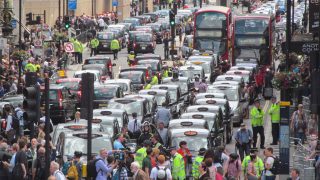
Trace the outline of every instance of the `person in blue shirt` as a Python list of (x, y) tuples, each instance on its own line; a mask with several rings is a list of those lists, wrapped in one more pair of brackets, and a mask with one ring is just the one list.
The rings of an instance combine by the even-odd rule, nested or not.
[(95, 167), (96, 166), (97, 175), (96, 180), (106, 180), (107, 178), (107, 174), (112, 172), (115, 167), (117, 167), (118, 163), (117, 161), (112, 165), (109, 164), (109, 167), (106, 163), (105, 160), (109, 154), (108, 151), (104, 148), (100, 150), (99, 155), (95, 158), (101, 160), (96, 161)]
[(167, 104), (166, 102), (163, 102), (161, 107), (158, 107), (158, 109), (156, 115), (156, 121), (157, 123), (162, 122), (163, 122), (166, 128), (167, 126), (168, 128), (169, 122), (171, 119), (171, 114), (170, 110), (166, 108)]
[(236, 141), (236, 145), (239, 151), (239, 153), (241, 160), (242, 161), (244, 157), (244, 153), (246, 156), (249, 155), (250, 145), (251, 147), (252, 134), (251, 130), (246, 128), (246, 125), (243, 123), (242, 123), (239, 130), (236, 133), (235, 139)]
[(115, 140), (113, 144), (114, 146), (114, 150), (120, 150), (124, 149), (124, 147), (122, 143), (124, 142), (124, 138), (122, 134), (120, 134), (116, 140)]

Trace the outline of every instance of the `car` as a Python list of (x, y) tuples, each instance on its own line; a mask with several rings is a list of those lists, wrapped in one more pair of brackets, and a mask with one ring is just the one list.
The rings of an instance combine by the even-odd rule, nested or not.
[[(53, 145), (56, 145), (57, 142), (60, 134), (62, 132), (66, 132), (64, 133), (71, 132), (77, 132), (82, 131), (86, 132), (87, 130), (87, 120), (85, 120), (81, 119), (80, 122), (75, 123), (75, 122), (72, 121), (70, 122), (58, 124), (55, 127), (52, 136), (52, 141)], [(92, 124), (92, 131), (93, 133), (98, 132), (104, 132), (104, 127), (99, 124)]]
[(94, 109), (93, 112), (93, 116), (105, 116), (118, 118), (117, 119), (120, 127), (128, 126), (127, 125), (129, 121), (129, 118), (127, 113), (125, 109), (115, 109), (104, 108), (100, 109)]
[(142, 60), (145, 59), (155, 59), (162, 60), (161, 56), (156, 54), (152, 54), (148, 53), (150, 54), (137, 54), (136, 58), (135, 56), (136, 61)]
[(168, 17), (169, 15), (169, 11), (171, 11), (167, 9), (163, 9), (161, 10), (157, 10), (156, 12), (159, 16), (159, 17), (163, 18), (164, 17)]
[(216, 78), (215, 82), (221, 81), (225, 82), (229, 82), (234, 81), (239, 83), (242, 88), (244, 87), (244, 82), (245, 82), (243, 77), (238, 75), (220, 75)]
[(76, 97), (77, 102), (77, 106), (75, 107), (80, 107), (81, 95), (81, 78), (61, 78), (56, 80), (56, 84), (61, 85), (69, 89), (70, 93), (75, 95)]
[[(50, 107), (49, 105), (50, 115), (50, 120), (51, 118), (54, 124), (63, 123), (70, 119), (74, 119), (74, 115), (76, 111), (76, 106), (77, 102), (75, 94), (71, 94), (71, 93), (69, 89), (63, 86), (59, 85), (52, 85), (50, 86), (49, 95), (49, 99)], [(41, 108), (44, 108), (45, 98), (43, 94), (44, 89), (41, 89), (42, 94), (41, 97)]]
[(201, 120), (205, 120), (207, 122), (208, 126), (208, 130), (212, 130), (213, 127), (214, 129), (213, 125), (215, 121), (219, 123), (223, 123), (223, 119), (216, 114), (217, 113), (201, 112), (192, 112), (190, 113), (183, 113), (180, 118), (181, 119), (190, 119)]
[(120, 86), (122, 90), (124, 95), (127, 95), (132, 93), (133, 91), (133, 84), (131, 80), (129, 79), (109, 79), (104, 82), (104, 84), (113, 84), (118, 85)]
[(113, 66), (117, 66), (116, 65), (115, 63), (112, 63), (112, 61), (110, 57), (103, 55), (95, 55), (97, 56), (90, 57), (85, 59), (84, 62), (83, 66), (93, 64), (99, 64), (106, 65), (104, 66), (108, 69), (107, 70), (109, 77), (114, 78), (113, 71)]
[(121, 22), (123, 23), (118, 23), (118, 25), (124, 25), (125, 27), (125, 32), (127, 33), (132, 30), (133, 30), (133, 26), (132, 23), (127, 23)]
[(154, 33), (156, 39), (155, 39), (157, 44), (161, 44), (162, 43), (163, 33), (162, 25), (159, 23), (152, 23), (154, 24), (149, 24), (147, 25), (151, 26), (152, 29)]
[(232, 70), (240, 70), (240, 71), (244, 70), (248, 71), (253, 74), (255, 74), (255, 70), (256, 71), (254, 67), (249, 66), (245, 66), (244, 64), (241, 65), (233, 66), (229, 69)]
[(18, 107), (19, 104), (22, 105), (24, 97), (23, 95), (6, 95), (8, 96), (4, 96), (1, 101), (10, 103), (13, 107), (14, 108)]
[(123, 23), (131, 23), (132, 25), (133, 30), (136, 26), (140, 26), (143, 24), (141, 24), (139, 19), (133, 18), (127, 18), (123, 20)]
[(201, 80), (202, 79), (205, 78), (205, 74), (204, 70), (202, 66), (191, 65), (187, 65), (185, 66), (181, 66), (179, 69), (179, 75), (182, 77), (187, 77), (193, 80), (195, 76), (199, 76)]
[[(143, 75), (146, 80), (146, 82), (150, 82), (152, 77), (152, 71), (151, 66), (141, 65), (134, 65), (136, 66), (132, 66), (128, 68), (122, 69), (121, 68), (120, 73), (125, 72), (135, 72), (133, 71), (143, 72)], [(130, 77), (129, 79), (131, 79)]]
[(98, 70), (100, 73), (101, 83), (103, 83), (108, 79), (112, 79), (113, 77), (113, 73), (111, 72), (109, 72), (109, 68), (102, 64), (91, 64), (87, 65), (84, 65), (82, 66), (82, 70)]
[(152, 34), (146, 33), (142, 34), (137, 34), (134, 39), (133, 49), (135, 54), (140, 53), (154, 53), (155, 47), (155, 45)]
[(126, 110), (130, 120), (132, 119), (132, 114), (133, 112), (137, 113), (138, 119), (142, 121), (140, 122), (149, 121), (147, 122), (152, 122), (152, 115), (149, 113), (151, 108), (149, 105), (149, 101), (145, 98), (140, 97), (136, 97), (132, 98), (125, 97), (123, 98), (117, 98), (110, 100), (107, 108), (114, 109), (124, 109)]
[(189, 128), (194, 128), (205, 129), (210, 130), (210, 126), (208, 125), (208, 121), (204, 119), (198, 119), (186, 118), (183, 118), (179, 119), (174, 119), (170, 120), (168, 127), (168, 129), (172, 129)]
[(142, 34), (146, 32), (142, 31), (129, 31), (129, 35), (127, 43), (127, 50), (128, 54), (132, 51), (134, 51), (134, 48), (133, 48), (135, 36), (138, 34)]
[[(87, 142), (89, 138), (87, 132), (61, 132), (57, 141), (56, 148), (57, 157), (58, 161), (63, 163), (63, 161), (62, 157), (66, 156), (73, 157), (75, 151), (79, 151), (83, 153), (82, 159), (83, 163), (87, 161)], [(92, 133), (91, 138), (92, 148), (91, 153), (92, 151), (92, 154), (98, 155), (100, 150), (103, 149), (113, 150), (113, 145), (112, 138), (109, 134), (101, 133)]]
[(150, 66), (152, 71), (152, 72), (156, 73), (156, 74), (158, 78), (159, 83), (161, 83), (162, 76), (163, 70), (162, 65), (162, 61), (157, 59), (141, 59), (143, 60), (138, 60), (136, 63), (136, 65), (141, 66)]
[(215, 70), (217, 66), (217, 65), (216, 61), (215, 61), (213, 56), (192, 56), (186, 61), (186, 65), (192, 65), (201, 66), (203, 68), (205, 75), (206, 78), (208, 78), (210, 83), (212, 83), (214, 81), (215, 73), (216, 75)]
[(153, 119), (154, 116), (156, 111), (157, 111), (157, 104), (156, 99), (154, 95), (144, 94), (145, 95), (135, 94), (131, 94), (133, 95), (128, 95), (124, 97), (127, 98), (145, 98), (148, 102), (149, 108), (147, 109), (147, 113), (151, 114), (152, 120), (152, 122), (154, 122)]
[(235, 85), (212, 85), (208, 86), (208, 92), (214, 92), (214, 93), (218, 92), (219, 93), (223, 93), (227, 96), (229, 104), (231, 108), (231, 114), (233, 115), (231, 118), (233, 125), (240, 125), (243, 121), (244, 117), (248, 114), (249, 104), (242, 96), (241, 89), (239, 86)]
[(115, 137), (121, 132), (120, 127), (118, 121), (116, 117), (106, 116), (93, 116), (92, 121), (93, 124), (99, 124), (103, 127), (104, 131), (104, 133), (109, 135), (111, 136), (113, 140), (117, 138)]
[(83, 70), (79, 71), (76, 71), (74, 74), (74, 78), (81, 78), (82, 76), (82, 74), (86, 73), (90, 73), (94, 74), (94, 84), (96, 85), (100, 85), (101, 81), (101, 75), (99, 70)]
[(143, 72), (141, 71), (124, 71), (119, 73), (119, 79), (130, 79), (132, 83), (132, 92), (137, 92), (145, 87), (147, 83), (147, 80)]
[(184, 38), (182, 47), (181, 48), (182, 57), (184, 58), (186, 57), (190, 57), (188, 56), (192, 53), (193, 47), (193, 35), (186, 35)]
[(158, 19), (159, 15), (158, 17), (158, 14), (153, 12), (154, 13), (145, 13), (142, 15), (147, 15), (151, 17), (151, 22), (155, 23)]
[[(166, 90), (169, 92), (170, 98), (170, 102), (169, 106), (171, 106), (171, 112), (175, 113), (171, 115), (176, 118), (177, 118), (182, 114), (180, 113), (184, 112), (185, 106), (183, 101), (185, 100), (181, 92), (181, 90), (179, 86), (178, 85), (168, 84), (162, 84), (158, 85), (154, 85), (150, 88), (153, 89), (161, 89)], [(187, 97), (186, 98), (187, 100)], [(173, 106), (174, 105), (176, 106)]]
[(96, 54), (100, 54), (102, 52), (112, 52), (111, 49), (111, 42), (114, 38), (115, 40), (115, 33), (113, 32), (108, 32), (102, 31), (104, 32), (98, 32), (97, 35), (97, 39), (99, 40), (99, 44), (96, 50)]
[(108, 106), (108, 101), (114, 98), (122, 98), (123, 96), (123, 92), (120, 86), (119, 85), (115, 85), (109, 84), (107, 85), (105, 85), (95, 86), (94, 89), (93, 108), (96, 109), (100, 108), (104, 108)]
[(135, 29), (135, 31), (143, 31), (144, 33), (148, 33), (153, 34), (153, 30), (152, 30), (151, 26), (136, 26)]
[(226, 75), (237, 75), (243, 77), (244, 81), (244, 83), (251, 83), (254, 79), (252, 78), (254, 78), (250, 72), (251, 71), (241, 70), (230, 70), (226, 72)]
[(181, 77), (177, 78), (167, 77), (169, 78), (165, 78), (162, 80), (162, 84), (174, 84), (179, 85), (182, 93), (182, 95), (187, 95), (192, 88), (193, 88), (194, 84), (192, 83), (190, 78), (186, 77)]

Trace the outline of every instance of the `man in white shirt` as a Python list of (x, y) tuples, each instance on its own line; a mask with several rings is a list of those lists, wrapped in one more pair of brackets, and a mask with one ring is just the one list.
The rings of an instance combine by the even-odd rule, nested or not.
[(105, 27), (105, 23), (102, 17), (100, 17), (98, 21), (99, 29), (99, 31), (103, 31), (104, 27)]
[(172, 180), (172, 177), (170, 169), (166, 167), (165, 162), (165, 157), (163, 155), (159, 155), (157, 159), (158, 159), (159, 165), (153, 168), (152, 168), (151, 172), (150, 177), (151, 180), (157, 180), (159, 178), (168, 180)]
[(268, 148), (264, 151), (264, 153), (266, 157), (265, 162), (264, 160), (265, 168), (264, 175), (265, 175), (267, 180), (275, 180), (276, 177), (271, 171), (272, 168), (274, 163), (273, 148), (270, 147)]
[(131, 137), (131, 138), (138, 139), (141, 133), (141, 120), (138, 120), (137, 117), (137, 113), (132, 113), (132, 115), (133, 119), (129, 121), (128, 126), (128, 130)]

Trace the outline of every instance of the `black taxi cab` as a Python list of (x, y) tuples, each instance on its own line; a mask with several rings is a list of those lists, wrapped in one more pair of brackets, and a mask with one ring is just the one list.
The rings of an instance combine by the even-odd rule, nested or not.
[(222, 117), (219, 117), (216, 113), (202, 112), (191, 112), (187, 113), (183, 113), (180, 118), (183, 119), (194, 119), (199, 120), (201, 119), (207, 121), (209, 128), (210, 131), (213, 127), (214, 122), (222, 123), (223, 119), (220, 118)]
[(150, 88), (153, 89), (159, 89), (166, 90), (169, 92), (170, 98), (170, 102), (169, 106), (171, 106), (171, 111), (177, 113), (173, 114), (172, 113), (173, 117), (178, 117), (180, 116), (183, 111), (184, 113), (185, 106), (183, 100), (184, 102), (184, 98), (182, 95), (180, 87), (178, 85), (168, 84), (162, 84), (158, 85), (154, 85)]
[[(87, 131), (87, 120), (82, 119), (80, 123), (71, 122), (58, 124), (54, 129), (52, 136), (52, 139), (53, 145), (56, 145), (56, 143), (61, 132), (72, 132)], [(104, 132), (104, 127), (99, 124), (93, 124), (92, 127), (92, 132)]]
[(122, 88), (118, 85), (110, 84), (105, 85), (95, 86), (94, 89), (93, 108), (95, 109), (107, 107), (108, 103), (108, 101), (114, 98), (121, 98), (123, 97), (123, 93)]
[(216, 98), (223, 99), (227, 99), (227, 96), (223, 93), (199, 93), (195, 95), (195, 100), (209, 98)]
[[(57, 158), (59, 162), (63, 163), (63, 157), (66, 156), (73, 157), (75, 151), (79, 151), (83, 153), (83, 158), (82, 156), (84, 163), (87, 159), (87, 142), (89, 138), (88, 134), (85, 130), (84, 132), (61, 132), (57, 141), (56, 148)], [(98, 155), (100, 150), (104, 148), (109, 150), (113, 150), (112, 138), (109, 134), (93, 132), (92, 135), (91, 139), (92, 143), (92, 154), (94, 155)]]
[(254, 79), (252, 78), (254, 78), (250, 71), (242, 70), (230, 70), (226, 72), (226, 75), (237, 75), (243, 77), (245, 83), (251, 83)]
[(93, 116), (92, 121), (92, 123), (100, 124), (103, 128), (104, 129), (104, 133), (108, 134), (113, 138), (117, 137), (115, 136), (120, 133), (120, 127), (117, 118), (108, 116)]
[(146, 86), (147, 82), (147, 80), (145, 76), (144, 72), (140, 71), (124, 71), (119, 73), (119, 79), (130, 79), (132, 83), (132, 91), (135, 92), (136, 92), (142, 89)]
[(143, 98), (147, 99), (150, 109), (149, 107), (148, 112), (149, 113), (152, 115), (152, 118), (157, 109), (157, 105), (156, 98), (154, 95), (144, 94), (145, 95), (137, 94), (131, 94), (133, 95), (128, 95), (124, 97), (127, 98)]
[(203, 119), (181, 118), (183, 119), (174, 119), (170, 120), (168, 127), (169, 131), (171, 129), (190, 128), (200, 128), (211, 130), (209, 126), (207, 121)]
[(194, 79), (196, 75), (197, 76), (201, 79), (205, 78), (205, 72), (202, 66), (194, 65), (188, 65), (184, 66), (181, 66), (179, 69), (179, 75), (182, 77), (187, 77), (193, 79)]
[(238, 75), (221, 75), (216, 78), (216, 82), (219, 81), (230, 81), (228, 82), (233, 81), (235, 81), (241, 84), (240, 85), (243, 89), (244, 85), (245, 82), (243, 77)]
[(170, 104), (170, 95), (168, 91), (167, 90), (159, 89), (148, 89), (146, 90), (141, 90), (139, 91), (139, 95), (152, 95), (154, 96), (156, 100), (157, 106), (162, 106), (163, 103)]
[(172, 84), (179, 85), (182, 93), (184, 95), (188, 94), (190, 90), (194, 87), (194, 85), (191, 81), (191, 78), (187, 77), (181, 77), (177, 78), (167, 77), (169, 78), (165, 78), (162, 80), (162, 84)]
[(126, 110), (128, 115), (129, 115), (129, 119), (132, 119), (132, 116), (131, 116), (133, 112), (137, 113), (138, 119), (141, 119), (141, 122), (148, 121), (148, 122), (152, 122), (152, 114), (150, 113), (150, 109), (149, 102), (146, 98), (140, 97), (136, 97), (128, 98), (130, 97), (127, 97), (123, 98), (117, 98), (110, 100), (107, 108), (114, 109), (124, 109)]
[(118, 118), (117, 119), (120, 127), (126, 126), (128, 124), (129, 120), (129, 118), (126, 110), (124, 109), (116, 109), (103, 108), (99, 109), (94, 109), (93, 112), (93, 116), (105, 116)]

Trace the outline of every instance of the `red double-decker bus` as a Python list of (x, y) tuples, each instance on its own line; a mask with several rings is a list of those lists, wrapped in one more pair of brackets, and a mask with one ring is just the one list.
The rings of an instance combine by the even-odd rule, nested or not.
[(231, 49), (232, 25), (232, 20), (231, 9), (227, 7), (219, 6), (212, 6), (208, 7), (202, 8), (195, 13), (194, 22), (194, 49), (201, 50), (208, 50), (212, 51), (220, 56), (222, 60), (229, 62), (231, 61), (231, 56), (232, 54)]
[(244, 15), (234, 16), (234, 25), (233, 44), (232, 49), (233, 47), (232, 65), (236, 64), (237, 59), (257, 59), (260, 66), (271, 66), (273, 61), (272, 62), (273, 56), (273, 49), (275, 41), (274, 39), (275, 27), (275, 20), (272, 15), (254, 14), (248, 14)]

